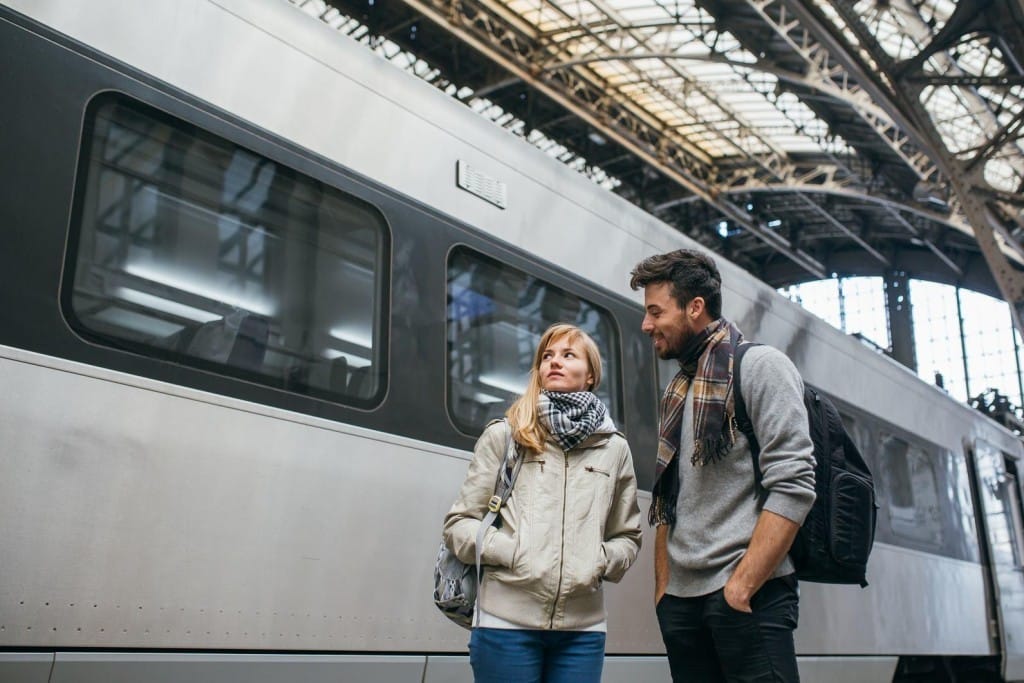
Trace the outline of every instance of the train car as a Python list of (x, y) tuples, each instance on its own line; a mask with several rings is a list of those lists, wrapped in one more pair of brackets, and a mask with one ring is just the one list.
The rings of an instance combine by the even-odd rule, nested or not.
[[(658, 392), (672, 370), (659, 364), (641, 331), (641, 297), (627, 287), (629, 269), (648, 254), (695, 245), (682, 235), (282, 0), (5, 0), (0, 9), (0, 292), (0, 680), (13, 682), (250, 680), (469, 681), (466, 632), (448, 623), (432, 605), (430, 579), (443, 517), (464, 475), (475, 437), (521, 388), (538, 333), (557, 319), (578, 323), (598, 340), (608, 372), (602, 395), (632, 446), (645, 510), (653, 475)], [(809, 313), (721, 258), (726, 314), (752, 339), (784, 349), (809, 381), (833, 395), (876, 476), (880, 520), (866, 588), (803, 584), (797, 647), (804, 681), (987, 680), (1024, 679), (1024, 543), (1019, 480), (1024, 452), (1019, 438)], [(609, 589), (607, 681), (662, 681), (669, 676), (652, 604), (651, 535), (626, 580)]]

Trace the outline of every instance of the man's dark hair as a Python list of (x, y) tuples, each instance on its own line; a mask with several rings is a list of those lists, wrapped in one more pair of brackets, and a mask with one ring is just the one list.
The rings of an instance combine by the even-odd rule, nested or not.
[(635, 290), (648, 285), (663, 282), (670, 282), (672, 286), (671, 291), (681, 309), (691, 300), (698, 296), (703, 297), (709, 315), (714, 319), (721, 317), (721, 276), (714, 261), (709, 256), (694, 250), (683, 249), (649, 257), (640, 262), (631, 273), (630, 287)]

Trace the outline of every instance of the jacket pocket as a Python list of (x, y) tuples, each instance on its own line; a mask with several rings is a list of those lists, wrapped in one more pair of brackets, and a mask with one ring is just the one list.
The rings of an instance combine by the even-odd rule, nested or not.
[(571, 563), (567, 561), (567, 584), (564, 588), (567, 595), (579, 595), (593, 592), (599, 589), (603, 582), (603, 577), (607, 564), (602, 544), (588, 544), (586, 549), (580, 547), (575, 549)]
[(485, 538), (483, 557), (484, 563), (503, 568), (513, 568), (517, 546), (517, 537), (502, 530), (496, 529)]

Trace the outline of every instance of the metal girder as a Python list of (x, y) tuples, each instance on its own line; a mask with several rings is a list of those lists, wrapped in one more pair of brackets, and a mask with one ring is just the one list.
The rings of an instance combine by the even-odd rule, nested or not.
[(895, 153), (922, 179), (939, 180), (937, 169), (919, 142), (907, 134), (900, 118), (880, 104), (878, 94), (865, 85), (863, 75), (832, 55), (838, 49), (846, 50), (846, 46), (839, 41), (825, 40), (805, 24), (806, 13), (800, 0), (747, 0), (749, 6), (755, 10), (765, 24), (787, 43), (792, 51), (803, 59), (808, 81), (820, 83), (822, 89), (830, 85), (843, 89), (843, 99), (877, 135), (879, 139)]
[(984, 76), (970, 75), (948, 76), (921, 75), (906, 79), (910, 82), (924, 85), (941, 86), (981, 87), (986, 86), (1003, 88), (1020, 85), (1024, 85), (1024, 76)]
[[(686, 97), (697, 91), (709, 102), (714, 102), (716, 93), (675, 65), (688, 59), (678, 53), (660, 53), (644, 51), (665, 28), (657, 25), (644, 26), (628, 25), (600, 0), (592, 0), (601, 11), (599, 21), (588, 23), (581, 17), (563, 16), (569, 28), (551, 30), (544, 33), (546, 48), (533, 50), (529, 57), (541, 71), (540, 78), (555, 77), (572, 80), (578, 76), (580, 67), (603, 62), (615, 62), (629, 69), (637, 80), (654, 89), (667, 100), (674, 102), (681, 112), (686, 110)], [(760, 175), (780, 182), (791, 173), (794, 164), (783, 151), (754, 127), (742, 123), (741, 117), (719, 103), (717, 105), (729, 121), (739, 121), (739, 130), (718, 129), (714, 123), (704, 120), (700, 125), (714, 133), (725, 145), (730, 146)], [(826, 79), (808, 80), (805, 75), (793, 73), (759, 62), (751, 62), (749, 53), (743, 54), (744, 59), (732, 59), (728, 54), (716, 55), (709, 44), (707, 54), (688, 61), (707, 61), (730, 65), (737, 77), (749, 82), (749, 72), (768, 72), (781, 79), (795, 82), (812, 89), (822, 89), (829, 97), (842, 100), (850, 95), (842, 86)], [(803, 198), (806, 205), (864, 249), (872, 258), (887, 262), (883, 255), (846, 226), (827, 215), (810, 198)], [(683, 83), (670, 87), (639, 71), (633, 64), (642, 59), (657, 59), (667, 68), (669, 79)], [(718, 197), (727, 185), (711, 166), (710, 172), (701, 173), (711, 195)], [(760, 238), (776, 247), (791, 251), (791, 244), (783, 246), (771, 231), (753, 230)], [(737, 220), (737, 213), (726, 206), (724, 216), (749, 229), (752, 218), (745, 216)], [(678, 136), (674, 130), (662, 127), (661, 134), (670, 139)], [(617, 51), (615, 46), (630, 45), (634, 53)], [(694, 22), (691, 27), (709, 28), (711, 23)], [(823, 149), (828, 149), (828, 142), (820, 139), (817, 144)], [(673, 23), (670, 30), (679, 30), (681, 23)], [(550, 11), (561, 11), (557, 5), (551, 4)], [(770, 102), (770, 92), (760, 92)], [(793, 121), (794, 128), (801, 128), (801, 122)], [(877, 110), (874, 115), (880, 118), (884, 113)], [(697, 193), (703, 200), (708, 193)], [(856, 175), (847, 169), (847, 174), (852, 178)], [(864, 106), (870, 110), (873, 105), (869, 102)], [(686, 151), (685, 141), (678, 144)], [(739, 45), (733, 51), (742, 52)]]
[[(888, 119), (886, 112), (869, 100), (861, 102), (863, 90), (853, 85), (847, 79), (833, 80), (818, 73), (806, 72), (802, 73), (782, 68), (760, 59), (752, 62), (735, 59), (719, 54), (681, 54), (677, 52), (608, 52), (546, 63), (542, 68), (546, 71), (553, 71), (600, 62), (619, 62), (640, 61), (653, 59), (683, 62), (703, 62), (727, 65), (736, 69), (769, 74), (783, 81), (813, 90), (836, 102), (850, 106), (860, 114), (871, 117), (873, 121)], [(884, 129), (884, 135), (889, 135), (890, 125)], [(915, 155), (914, 162), (920, 161)], [(890, 142), (889, 136), (885, 141)]]
[[(754, 9), (763, 22), (775, 32), (803, 62), (805, 67), (802, 73), (780, 69), (760, 59), (746, 68), (769, 72), (781, 80), (808, 88), (847, 106), (860, 117), (897, 156), (921, 179), (939, 180), (936, 169), (930, 158), (893, 122), (893, 118), (873, 101), (866, 90), (829, 56), (829, 52), (793, 19), (785, 4), (771, 0), (748, 0), (748, 4)], [(924, 242), (928, 248), (955, 272), (959, 272), (959, 267), (931, 241), (922, 237), (891, 207), (887, 210), (896, 223), (907, 229), (910, 234)], [(856, 234), (830, 216), (822, 215), (826, 220), (861, 246), (875, 259), (888, 264), (888, 260)], [(866, 195), (871, 184), (860, 179), (856, 173), (837, 160), (837, 166), (843, 167), (847, 186), (860, 185)], [(820, 215), (824, 212), (816, 203), (804, 197), (804, 202)], [(793, 180), (784, 173), (778, 177), (778, 182), (789, 185)], [(721, 183), (725, 187), (733, 186), (735, 179)], [(720, 57), (711, 55), (708, 61), (721, 61)], [(750, 172), (740, 171), (750, 177)], [(799, 189), (799, 183), (791, 185)]]
[(732, 193), (751, 192), (797, 192), (811, 194), (825, 194), (852, 199), (859, 202), (876, 205), (899, 212), (906, 212), (966, 234), (973, 234), (972, 229), (960, 213), (948, 214), (925, 209), (918, 205), (889, 196), (868, 191), (863, 184), (854, 180), (846, 167), (829, 164), (820, 164), (812, 167), (805, 165), (792, 167), (786, 175), (777, 181), (768, 182), (752, 169), (737, 169), (723, 178), (723, 182), (719, 185), (720, 191)]
[[(729, 194), (757, 194), (762, 193), (778, 196), (792, 194), (807, 202), (810, 195), (818, 194), (845, 198), (861, 203), (877, 206), (886, 212), (894, 222), (901, 226), (930, 251), (956, 276), (963, 276), (963, 269), (930, 239), (904, 217), (904, 212), (973, 236), (972, 228), (958, 216), (954, 217), (931, 211), (887, 197), (867, 193), (853, 183), (822, 178), (835, 171), (835, 167), (820, 167), (787, 178), (778, 183), (769, 183), (758, 178), (750, 169), (735, 173), (729, 183), (722, 186), (722, 192)], [(827, 216), (826, 221), (832, 224), (858, 244), (884, 265), (889, 265), (889, 259), (865, 243), (863, 239), (844, 225), (837, 222), (817, 203), (812, 202), (811, 210), (820, 216)], [(695, 201), (695, 197), (690, 196), (667, 201), (652, 208), (656, 214), (678, 205)]]
[(923, 104), (921, 97), (924, 86), (913, 79), (921, 73), (905, 69), (898, 73), (895, 61), (888, 56), (851, 6), (843, 2), (834, 2), (833, 7), (880, 68), (880, 72), (874, 74), (865, 69), (861, 56), (852, 52), (836, 35), (837, 29), (831, 28), (798, 0), (783, 0), (816, 41), (828, 46), (830, 52), (843, 67), (857, 73), (857, 79), (872, 91), (872, 96), (884, 106), (932, 157), (953, 189), (962, 210), (973, 230), (978, 244), (1004, 298), (1009, 304), (1015, 327), (1024, 335), (1024, 274), (1010, 263), (997, 236), (1006, 233), (998, 207), (992, 203), (991, 187), (983, 175), (982, 156), (992, 152), (987, 147), (978, 151), (974, 157), (963, 159), (948, 148), (931, 114)]
[(1024, 107), (1013, 118), (1010, 122), (1003, 126), (982, 145), (974, 151), (974, 157), (967, 161), (965, 165), (966, 170), (972, 170), (980, 164), (988, 161), (1006, 143), (1020, 139), (1024, 130)]
[[(841, 233), (876, 263), (887, 264), (892, 251), (878, 247), (879, 227), (904, 232), (916, 247), (926, 247), (954, 275), (961, 276), (966, 244), (944, 251), (946, 235), (938, 226), (978, 230), (962, 200), (964, 193), (948, 173), (967, 179), (970, 163), (985, 169), (994, 158), (1007, 179), (1006, 164), (1024, 166), (1016, 141), (1024, 135), (1022, 69), (960, 71), (946, 68), (948, 44), (977, 49), (977, 41), (961, 39), (952, 28), (929, 48), (928, 73), (888, 57), (861, 23), (849, 24), (853, 2), (834, 0), (835, 12), (825, 17), (819, 0), (737, 0), (724, 15), (715, 0), (650, 1), (646, 7), (603, 0), (547, 0), (534, 6), (511, 0), (398, 0), (390, 26), (417, 13), (473, 48), (511, 76), (495, 73), (473, 84), (476, 97), (488, 96), (488, 83), (496, 104), (513, 118), (503, 88), (518, 82), (545, 96), (536, 101), (548, 120), (563, 110), (583, 124), (544, 128), (587, 156), (587, 127), (613, 142), (612, 154), (631, 153), (640, 163), (627, 165), (621, 194), (664, 203), (666, 178), (693, 195), (672, 202), (698, 201), (815, 277), (826, 277), (825, 265), (799, 247), (806, 242), (799, 223), (805, 218), (809, 236), (830, 239)], [(983, 142), (949, 151), (950, 159), (937, 162), (935, 141), (942, 141), (920, 99), (922, 91), (945, 87), (980, 90), (1001, 88), (1003, 107), (990, 112), (982, 95), (968, 102), (971, 117), (988, 117)], [(1024, 250), (1017, 239), (1024, 231), (1020, 199), (1002, 179), (996, 189), (974, 175), (969, 187), (985, 205), (983, 218), (1000, 252), (1013, 247), (1024, 262)], [(796, 220), (781, 234), (767, 227), (741, 196), (767, 192), (787, 199), (774, 205)], [(766, 253), (744, 234), (723, 244), (740, 250), (735, 256)], [(868, 8), (864, 15), (891, 5), (916, 9), (905, 0), (891, 0)], [(745, 97), (775, 106), (771, 113), (747, 107)], [(947, 214), (925, 209), (926, 198), (953, 210)], [(1020, 35), (999, 34), (1000, 45), (1020, 44)], [(914, 27), (916, 45), (930, 29)], [(844, 199), (832, 205), (819, 199), (822, 194)], [(800, 136), (792, 148), (779, 135)], [(874, 228), (865, 234), (857, 226), (865, 221)], [(837, 15), (852, 28), (841, 27)], [(948, 198), (946, 184), (956, 191)]]
[(719, 211), (729, 220), (742, 227), (818, 278), (827, 277), (825, 266), (807, 253), (793, 247), (790, 241), (761, 225), (742, 209), (721, 196), (713, 184), (715, 169), (708, 159), (700, 158), (686, 138), (663, 126), (652, 116), (596, 79), (593, 75), (571, 68), (548, 73), (538, 72), (536, 65), (551, 48), (535, 44), (523, 29), (501, 21), (498, 14), (506, 12), (492, 3), (468, 3), (455, 0), (402, 0), (408, 5), (494, 61), (519, 78), (648, 163)]

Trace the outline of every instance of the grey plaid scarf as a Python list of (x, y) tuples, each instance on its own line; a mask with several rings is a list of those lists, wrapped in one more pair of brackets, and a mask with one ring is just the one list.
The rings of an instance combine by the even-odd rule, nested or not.
[(576, 392), (552, 392), (542, 391), (538, 401), (538, 417), (544, 426), (564, 451), (569, 451), (594, 433), (609, 433), (615, 431), (615, 426), (608, 413), (604, 404), (595, 394), (586, 391)]

